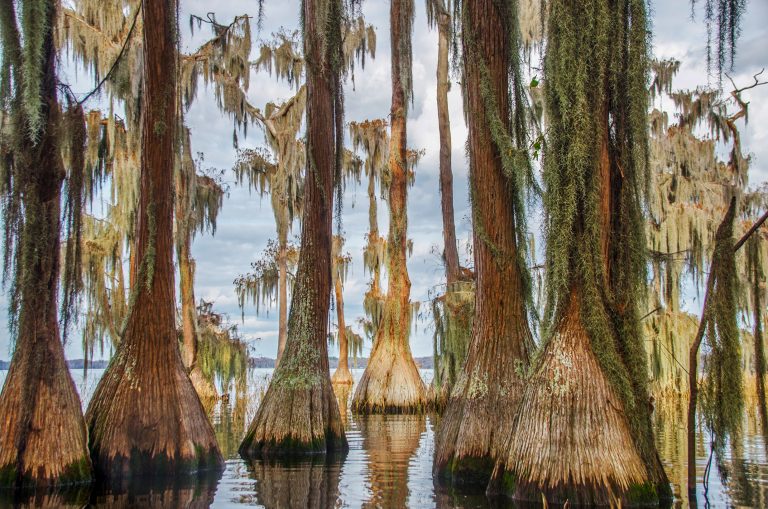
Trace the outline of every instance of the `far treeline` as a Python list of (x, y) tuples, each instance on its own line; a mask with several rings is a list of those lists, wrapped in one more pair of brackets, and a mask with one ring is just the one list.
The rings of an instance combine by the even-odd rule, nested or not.
[[(414, 100), (413, 63), (414, 0), (390, 0), (391, 109), (386, 118), (344, 120), (344, 89), (365, 77), (365, 62), (376, 57), (377, 32), (363, 17), (359, 0), (301, 0), (299, 32), (280, 30), (254, 50), (250, 15), (221, 23), (213, 13), (189, 18), (190, 31), (203, 30), (210, 38), (193, 53), (180, 52), (179, 0), (8, 0), (0, 3), (0, 185), (3, 231), (3, 279), (8, 298), (13, 355), (0, 398), (0, 488), (38, 487), (221, 470), (224, 464), (208, 413), (221, 392), (242, 391), (247, 369), (259, 366), (233, 324), (195, 295), (194, 238), (214, 232), (228, 193), (223, 170), (207, 169), (185, 119), (201, 84), (213, 89), (219, 111), (233, 121), (233, 173), (237, 184), (270, 199), (276, 238), (234, 283), (242, 312), (277, 305), (279, 345), (270, 384), (238, 450), (246, 458), (341, 452), (348, 447), (334, 386), (352, 387), (350, 367), (365, 366), (351, 402), (354, 413), (443, 413), (436, 432), (434, 475), (438, 482), (539, 503), (631, 506), (668, 504), (673, 494), (657, 449), (652, 422), (655, 405), (666, 399), (687, 398), (688, 491), (695, 494), (696, 430), (700, 421), (712, 436), (712, 450), (719, 462), (729, 439), (739, 434), (745, 396), (753, 390), (767, 431), (764, 345), (768, 188), (747, 186), (751, 160), (741, 143), (749, 111), (748, 91), (766, 84), (762, 70), (740, 85), (731, 77), (746, 1), (691, 0), (693, 12), (704, 11), (709, 85), (682, 91), (672, 87), (681, 62), (652, 56), (649, 6), (645, 0), (425, 0), (428, 27), (437, 31), (436, 94), (440, 145), (439, 173), (445, 278), (425, 311), (412, 301), (407, 262), (414, 245), (408, 237), (408, 194), (424, 151), (408, 145), (407, 117)], [(346, 321), (343, 289), (354, 257), (344, 249), (341, 206), (348, 184), (367, 184), (369, 225), (362, 259), (370, 281), (362, 303), (366, 316)], [(462, 266), (456, 233), (448, 92), (458, 82), (463, 97), (472, 227), (471, 267)], [(97, 352), (112, 354), (84, 415), (62, 345), (74, 330), (82, 334), (85, 370)], [(431, 315), (434, 331), (433, 382), (425, 386), (408, 341), (416, 319)], [(291, 87), (292, 97), (257, 107), (247, 97), (253, 78), (263, 83), (267, 74)], [(89, 93), (76, 95), (56, 66), (67, 59), (91, 73), (97, 86)], [(237, 139), (255, 125), (264, 133), (264, 148), (240, 149)], [(538, 248), (527, 222), (543, 209), (544, 245)], [(701, 294), (701, 314), (685, 312), (683, 294)], [(387, 233), (378, 230), (380, 197), (389, 216)], [(340, 352), (331, 377), (329, 342)], [(366, 341), (372, 346), (368, 361), (361, 358)], [(104, 109), (88, 109), (97, 97)]]

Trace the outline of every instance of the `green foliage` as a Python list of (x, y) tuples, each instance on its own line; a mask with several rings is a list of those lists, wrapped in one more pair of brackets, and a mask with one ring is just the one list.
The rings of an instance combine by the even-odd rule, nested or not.
[(219, 384), (226, 392), (232, 385), (236, 386), (246, 381), (248, 365), (248, 350), (247, 345), (239, 336), (235, 325), (226, 326), (222, 315), (215, 313), (212, 308), (213, 303), (201, 300), (197, 308), (199, 327), (197, 363), (204, 377), (211, 382)]
[(701, 407), (707, 425), (713, 433), (713, 448), (720, 459), (728, 438), (740, 430), (743, 407), (743, 393), (741, 359), (741, 349), (737, 319), (737, 273), (735, 259), (733, 228), (736, 207), (734, 199), (717, 232), (712, 264), (710, 270), (709, 294), (702, 319), (706, 328), (706, 343), (708, 350), (705, 355)]
[[(747, 5), (747, 0), (704, 0), (704, 19), (707, 29), (707, 66), (710, 74), (716, 64), (718, 75), (721, 77), (727, 63), (733, 68), (736, 51), (736, 43), (741, 31), (740, 24)], [(691, 0), (692, 9), (695, 7), (697, 0)]]
[[(260, 259), (251, 264), (251, 272), (240, 276), (234, 280), (235, 290), (238, 297), (238, 304), (244, 316), (246, 303), (255, 304), (257, 315), (263, 306), (270, 307), (276, 298), (279, 288), (279, 269), (280, 247), (278, 243), (270, 239)], [(293, 244), (287, 244), (286, 249), (287, 285), (288, 292), (291, 293), (294, 280), (294, 274), (298, 264), (299, 248)]]
[(444, 294), (432, 299), (432, 312), (435, 330), (433, 336), (434, 378), (434, 386), (439, 388), (445, 385), (450, 388), (454, 385), (459, 375), (466, 357), (471, 335), (474, 315), (475, 294), (473, 282), (459, 282), (453, 284)]
[[(649, 458), (654, 449), (647, 405), (647, 370), (642, 336), (639, 329), (639, 307), (645, 300), (645, 240), (642, 207), (648, 180), (648, 146), (646, 128), (648, 99), (649, 35), (645, 0), (633, 0), (616, 4), (600, 0), (590, 0), (576, 3), (558, 0), (550, 3), (544, 86), (548, 132), (543, 159), (545, 183), (547, 300), (545, 314), (546, 338), (567, 309), (572, 292), (576, 291), (581, 301), (581, 318), (601, 367), (616, 391), (630, 420), (631, 430), (643, 457)], [(611, 195), (609, 209), (603, 209), (603, 196)]]
[(26, 0), (21, 3), (21, 33), (24, 43), (22, 49), (22, 68), (21, 68), (23, 88), (22, 100), (26, 119), (26, 125), (30, 138), (35, 141), (39, 140), (45, 119), (43, 108), (51, 105), (44, 105), (45, 95), (43, 91), (43, 82), (46, 71), (45, 44), (52, 44), (45, 39), (50, 37), (52, 29), (49, 25), (54, 16), (49, 16), (49, 11), (56, 8), (54, 3), (49, 0)]

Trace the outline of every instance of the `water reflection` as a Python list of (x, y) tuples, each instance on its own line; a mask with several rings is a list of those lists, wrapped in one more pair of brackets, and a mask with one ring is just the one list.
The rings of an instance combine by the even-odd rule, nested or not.
[[(229, 396), (218, 401), (211, 413), (216, 435), (227, 463), (221, 478), (203, 479), (191, 478), (171, 486), (136, 485), (113, 489), (82, 487), (68, 491), (16, 494), (0, 491), (0, 507), (200, 507), (227, 508), (249, 506), (292, 508), (380, 507), (451, 508), (512, 507), (508, 499), (489, 501), (483, 494), (470, 496), (433, 485), (431, 474), (435, 429), (440, 424), (436, 416), (355, 416), (348, 409), (353, 387), (345, 386), (335, 388), (350, 447), (349, 453), (343, 457), (314, 456), (290, 463), (260, 462), (245, 463), (237, 454), (237, 449), (269, 383), (271, 370), (256, 369), (249, 372), (247, 382), (219, 389)], [(710, 478), (708, 495), (710, 507), (768, 507), (768, 456), (762, 415), (756, 397), (747, 401), (741, 436), (728, 445), (724, 458), (729, 474), (725, 481), (714, 466)], [(686, 483), (686, 401), (658, 398), (654, 415), (659, 450), (676, 496), (675, 508), (688, 507)], [(700, 430), (697, 434), (697, 506), (706, 507), (702, 479), (710, 448), (710, 438)], [(71, 372), (86, 404), (101, 372), (93, 369), (85, 380), (80, 370)], [(352, 371), (357, 380), (363, 370)], [(0, 371), (0, 386), (6, 373)]]

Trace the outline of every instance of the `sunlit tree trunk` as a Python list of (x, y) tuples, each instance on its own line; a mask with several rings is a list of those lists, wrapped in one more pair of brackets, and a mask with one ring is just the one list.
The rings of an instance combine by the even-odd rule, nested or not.
[(288, 313), (287, 304), (287, 239), (285, 235), (281, 235), (279, 239), (278, 254), (278, 280), (279, 304), (278, 330), (279, 334), (278, 339), (278, 350), (276, 362), (276, 366), (278, 365), (284, 352), (287, 336), (287, 319)]
[[(23, 152), (14, 154), (15, 164), (23, 165), (21, 170), (15, 169), (22, 181), (12, 183), (20, 187), (23, 215), (16, 252), (17, 260), (15, 280), (19, 301), (14, 355), (0, 397), (0, 487), (37, 486), (87, 482), (91, 477), (91, 465), (87, 449), (87, 438), (80, 400), (66, 364), (58, 326), (57, 297), (60, 268), (59, 256), (61, 228), (60, 207), (62, 183), (65, 175), (57, 139), (59, 112), (56, 96), (55, 52), (53, 38), (57, 1), (44, 2), (44, 33), (38, 34), (42, 41), (41, 94), (43, 125), (39, 140), (33, 142), (28, 137), (24, 114), (16, 114), (15, 135), (23, 138), (16, 147)], [(16, 62), (3, 62), (4, 66), (14, 65), (14, 73), (20, 73), (21, 47), (13, 2), (6, 2), (0, 9), (0, 31), (4, 31), (2, 44), (13, 44), (18, 50)], [(83, 124), (80, 143), (84, 143), (85, 128)]]
[(112, 480), (142, 475), (157, 475), (218, 469), (223, 465), (212, 427), (184, 367), (176, 338), (173, 254), (173, 213), (174, 185), (173, 170), (178, 120), (175, 100), (176, 94), (176, 4), (174, 0), (143, 0), (145, 99), (143, 115), (140, 194), (137, 222), (136, 264), (138, 268), (125, 330), (116, 353), (98, 385), (86, 414), (90, 435), (91, 454), (97, 472), (102, 478)]
[(307, 133), (308, 169), (306, 173), (305, 195), (300, 254), (288, 325), (285, 351), (254, 420), (251, 424), (240, 448), (241, 455), (248, 457), (262, 455), (333, 451), (347, 447), (341, 418), (330, 380), (327, 350), (328, 316), (330, 306), (333, 197), (334, 170), (340, 162), (341, 136), (341, 98), (338, 94), (339, 69), (333, 67), (334, 60), (339, 57), (340, 48), (331, 43), (329, 38), (340, 41), (340, 26), (319, 21), (340, 19), (343, 4), (338, 0), (304, 0), (302, 4), (304, 27), (304, 49), (307, 61)]
[[(333, 374), (332, 381), (334, 385), (342, 384), (351, 385), (354, 383), (349, 367), (348, 360), (348, 340), (346, 334), (346, 328), (344, 312), (343, 287), (341, 277), (335, 277), (334, 288), (336, 303), (339, 356), (337, 368)], [(334, 272), (338, 271), (334, 267)]]
[[(501, 156), (492, 139), (481, 88), (481, 57), (487, 67), (494, 96), (502, 120), (508, 118), (510, 108), (507, 63), (509, 49), (500, 11), (491, 0), (466, 1), (464, 20), (467, 32), (464, 38), (465, 55), (479, 55), (465, 59), (466, 95), (469, 130), (470, 187), (473, 198), (473, 225), (475, 268), (477, 276), (474, 322), (467, 360), (450, 396), (436, 440), (435, 474), (456, 484), (487, 484), (494, 464), (495, 454), (504, 442), (511, 427), (523, 387), (522, 373), (529, 362), (533, 346), (532, 337), (528, 326), (521, 272), (517, 263), (516, 220), (509, 191), (511, 186), (503, 172)], [(475, 40), (476, 48), (469, 49), (471, 38)]]
[(403, 83), (403, 73), (410, 75), (410, 69), (403, 69), (410, 61), (410, 55), (401, 55), (403, 39), (410, 37), (413, 3), (409, 0), (392, 0), (390, 10), (391, 29), (392, 89), (390, 150), (388, 175), (390, 220), (387, 247), (388, 289), (383, 306), (383, 315), (377, 331), (369, 362), (356, 390), (352, 405), (353, 411), (366, 413), (389, 412), (395, 413), (420, 411), (425, 405), (425, 387), (412, 356), (409, 343), (409, 335), (411, 323), (410, 283), (406, 262), (407, 232), (407, 196), (408, 178), (406, 168), (406, 143), (407, 83)]

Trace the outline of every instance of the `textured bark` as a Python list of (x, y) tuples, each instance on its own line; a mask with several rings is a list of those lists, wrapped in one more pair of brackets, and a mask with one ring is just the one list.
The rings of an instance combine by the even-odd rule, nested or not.
[(121, 342), (115, 355), (97, 387), (86, 414), (90, 435), (91, 456), (98, 474), (110, 482), (142, 475), (159, 475), (220, 469), (223, 465), (212, 427), (184, 367), (176, 338), (173, 254), (173, 170), (177, 120), (175, 104), (176, 88), (175, 3), (171, 0), (143, 0), (144, 32), (145, 108), (143, 113), (140, 194), (136, 242), (137, 274), (131, 297), (131, 307)]
[(410, 320), (411, 316), (410, 285), (406, 263), (407, 223), (406, 118), (407, 105), (400, 72), (401, 60), (399, 40), (408, 34), (402, 34), (408, 28), (401, 26), (402, 16), (401, 10), (407, 8), (404, 1), (392, 0), (390, 9), (391, 31), (392, 92), (390, 152), (389, 157), (389, 196), (390, 222), (387, 242), (388, 286), (381, 322), (377, 330), (369, 362), (357, 387), (352, 406), (354, 412), (409, 412), (420, 411), (426, 406), (425, 387), (412, 356), (409, 343)]
[(328, 316), (330, 305), (333, 202), (333, 182), (339, 144), (339, 118), (338, 75), (334, 74), (331, 64), (331, 47), (321, 42), (326, 34), (318, 32), (328, 28), (315, 23), (321, 11), (335, 6), (319, 0), (306, 0), (302, 3), (304, 24), (304, 48), (307, 59), (307, 145), (309, 166), (306, 176), (300, 255), (288, 323), (286, 346), (282, 359), (275, 371), (263, 400), (240, 448), (240, 454), (246, 457), (345, 450), (347, 445), (339, 410), (330, 381), (327, 350)]
[[(468, 59), (465, 63), (467, 116), (469, 127), (470, 184), (473, 190), (474, 248), (476, 274), (475, 315), (469, 350), (464, 368), (452, 392), (436, 438), (435, 474), (456, 484), (485, 486), (489, 480), (497, 453), (509, 433), (522, 391), (524, 370), (528, 366), (533, 345), (523, 295), (522, 277), (517, 264), (516, 227), (509, 182), (503, 173), (500, 155), (491, 138), (481, 92), (480, 70), (478, 64)], [(482, 55), (490, 74), (491, 84), (501, 118), (507, 118), (509, 112), (506, 35), (494, 2), (490, 0), (469, 1), (465, 6), (477, 44), (476, 50)]]
[(543, 495), (549, 503), (579, 505), (616, 505), (619, 500), (628, 505), (627, 495), (632, 488), (643, 485), (647, 479), (646, 468), (636, 448), (622, 404), (599, 365), (586, 331), (581, 321), (583, 311), (578, 290), (570, 295), (568, 308), (556, 326), (556, 331), (547, 343), (535, 372), (527, 383), (509, 441), (501, 462), (506, 464), (507, 472), (497, 469), (493, 483), (499, 482), (503, 490), (513, 492), (516, 499), (540, 502)]
[(59, 107), (56, 101), (55, 51), (53, 43), (52, 28), (55, 24), (56, 2), (46, 2), (47, 31), (43, 36), (43, 56), (44, 60), (42, 94), (45, 127), (38, 142), (33, 143), (21, 132), (27, 127), (19, 125), (19, 136), (25, 136), (27, 150), (17, 156), (16, 164), (25, 164), (24, 181), (15, 184), (21, 186), (24, 215), (17, 254), (20, 299), (15, 350), (7, 377), (0, 396), (0, 487), (41, 486), (88, 482), (91, 477), (91, 466), (87, 450), (87, 436), (79, 397), (66, 365), (57, 320), (57, 297), (60, 268), (59, 256), (61, 227), (60, 208), (62, 182), (65, 174), (56, 137), (58, 127)]
[(278, 324), (278, 352), (275, 366), (279, 365), (279, 363), (284, 353), (287, 336), (287, 317), (288, 313), (287, 304), (287, 233), (280, 235), (279, 243), (278, 262), (278, 300), (279, 309)]
[(443, 225), (444, 253), (447, 283), (449, 288), (454, 283), (460, 279), (459, 260), (455, 227), (453, 196), (453, 178), (451, 164), (451, 135), (448, 102), (448, 93), (450, 88), (448, 56), (449, 52), (449, 41), (451, 18), (446, 14), (440, 14), (437, 20), (438, 30), (438, 58), (436, 75), (437, 79), (437, 106), (440, 143), (439, 163), (440, 181), (441, 205)]
[(342, 282), (340, 277), (336, 277), (334, 287), (336, 302), (339, 355), (338, 365), (332, 377), (332, 383), (335, 385), (352, 385), (354, 381), (348, 365), (348, 341), (346, 335), (346, 326), (344, 316), (343, 289)]

